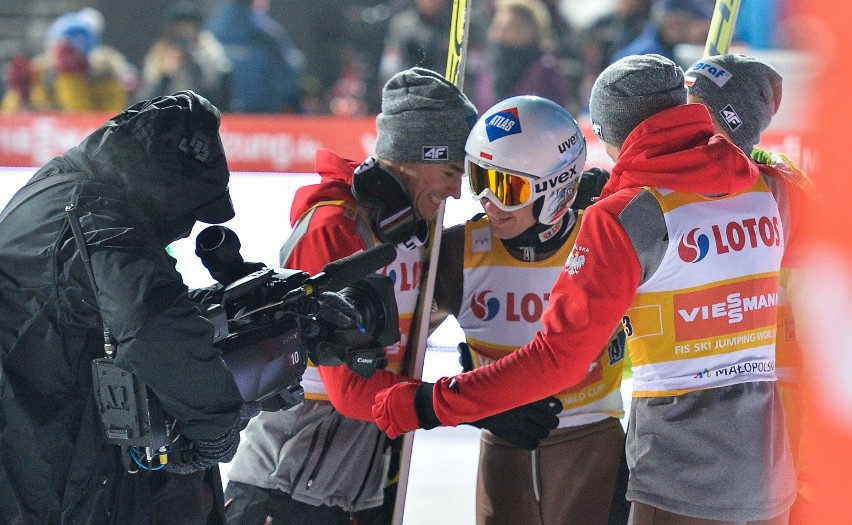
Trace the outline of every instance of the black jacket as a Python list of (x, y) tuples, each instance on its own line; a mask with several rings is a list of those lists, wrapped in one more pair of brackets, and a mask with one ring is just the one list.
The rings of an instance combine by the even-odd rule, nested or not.
[[(73, 179), (36, 192), (22, 200), (16, 195), (0, 222), (0, 458), (18, 499), (24, 524), (149, 523), (150, 475), (128, 475), (122, 467), (117, 446), (106, 444), (93, 396), (91, 361), (103, 355), (102, 317), (117, 340), (117, 365), (134, 373), (155, 392), (165, 409), (178, 421), (181, 433), (194, 440), (219, 437), (235, 425), (242, 399), (233, 379), (212, 343), (213, 326), (199, 315), (165, 246), (189, 232), (196, 219), (218, 223), (234, 216), (227, 190), (229, 174), (218, 133), (219, 110), (190, 91), (132, 105), (63, 155), (40, 169), (27, 185), (62, 174), (72, 174)], [(77, 207), (98, 291), (96, 300), (64, 209), (72, 203)], [(165, 477), (156, 483), (173, 483)]]

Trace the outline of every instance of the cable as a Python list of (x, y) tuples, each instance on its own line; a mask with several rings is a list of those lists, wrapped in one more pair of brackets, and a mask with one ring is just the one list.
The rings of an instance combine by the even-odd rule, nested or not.
[(138, 455), (141, 455), (141, 452), (134, 447), (130, 447), (130, 454), (133, 460), (141, 469), (151, 471), (156, 471), (161, 469), (165, 466), (162, 464), (156, 467), (151, 467), (143, 463)]

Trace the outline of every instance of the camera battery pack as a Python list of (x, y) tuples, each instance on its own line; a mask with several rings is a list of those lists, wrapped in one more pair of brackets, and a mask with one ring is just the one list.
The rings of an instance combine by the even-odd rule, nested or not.
[(155, 397), (145, 385), (133, 374), (116, 366), (110, 357), (92, 360), (93, 384), (97, 404), (108, 442), (133, 447), (148, 447), (156, 449), (170, 444), (169, 427), (166, 414)]

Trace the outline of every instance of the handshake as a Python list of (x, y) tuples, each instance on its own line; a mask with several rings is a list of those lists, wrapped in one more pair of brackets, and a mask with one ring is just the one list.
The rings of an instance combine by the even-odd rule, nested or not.
[[(434, 410), (433, 396), (435, 384), (426, 382), (404, 382), (380, 391), (376, 396), (372, 412), (378, 426), (392, 438), (417, 428), (430, 429), (443, 425)], [(489, 431), (496, 436), (518, 447), (530, 450), (536, 449), (541, 439), (547, 437), (550, 431), (556, 428), (559, 422), (558, 414), (562, 411), (563, 405), (556, 397), (552, 396), (471, 422), (462, 423)], [(466, 343), (460, 343), (459, 347), (461, 363), (464, 373), (473, 369), (470, 351)], [(457, 393), (459, 389), (455, 379), (450, 379), (449, 390)]]
[[(392, 439), (408, 431), (420, 428), (430, 429), (443, 425), (434, 410), (433, 401), (434, 384), (426, 382), (403, 382), (383, 390), (377, 394), (372, 412), (378, 426)], [(549, 432), (557, 427), (559, 422), (558, 415), (563, 408), (561, 403), (556, 397), (549, 397), (475, 421), (464, 423), (486, 430), (518, 447), (530, 450), (537, 449), (540, 440), (548, 436)]]

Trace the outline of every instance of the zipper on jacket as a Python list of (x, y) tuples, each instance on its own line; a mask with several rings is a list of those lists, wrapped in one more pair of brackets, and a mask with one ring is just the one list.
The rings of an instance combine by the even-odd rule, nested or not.
[(314, 480), (320, 469), (327, 455), (327, 453), (333, 441), (342, 419), (337, 417), (332, 427), (327, 434), (324, 441), (321, 451), (314, 468), (310, 475), (306, 485), (308, 489), (310, 489)]
[(316, 429), (314, 430), (309, 448), (294, 478), (293, 485), (294, 490), (297, 485), (306, 468), (308, 463), (313, 456), (322, 426), (325, 422), (320, 422)]
[(531, 463), (531, 471), (532, 487), (534, 496), (536, 502), (540, 503), (541, 498), (539, 482), (538, 469), (538, 464), (537, 449), (530, 451)]
[(353, 505), (359, 500), (365, 489), (377, 457), (380, 451), (383, 447), (380, 446), (384, 443), (383, 434), (380, 432), (376, 434), (376, 440), (371, 458), (365, 473), (365, 476), (359, 489), (352, 501)]

